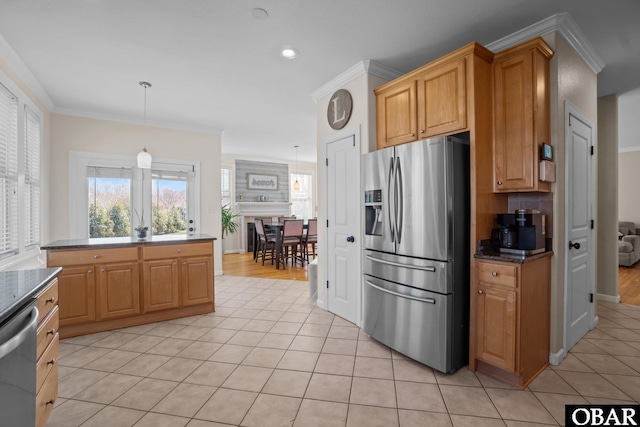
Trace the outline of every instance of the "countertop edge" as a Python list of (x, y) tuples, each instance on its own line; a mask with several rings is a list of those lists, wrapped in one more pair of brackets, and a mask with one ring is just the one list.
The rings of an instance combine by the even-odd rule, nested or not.
[(0, 313), (0, 324), (4, 323), (8, 319), (15, 313), (27, 304), (50, 282), (62, 271), (62, 267), (49, 267), (53, 271), (35, 287), (25, 294), (18, 300), (17, 300)]
[(555, 252), (551, 251), (547, 251), (542, 253), (528, 256), (522, 257), (515, 255), (508, 255), (496, 252), (478, 252), (474, 254), (474, 258), (477, 259), (493, 261), (512, 263), (518, 264), (522, 264), (534, 261), (541, 258), (553, 256)]
[(58, 240), (42, 246), (40, 249), (45, 250), (72, 249), (108, 248), (113, 248), (135, 246), (140, 245), (144, 246), (151, 245), (164, 245), (181, 244), (197, 242), (212, 241), (217, 241), (216, 237), (205, 235), (199, 235), (199, 236), (173, 240), (141, 240), (133, 239), (125, 241), (105, 241), (91, 242), (87, 239), (67, 240)]

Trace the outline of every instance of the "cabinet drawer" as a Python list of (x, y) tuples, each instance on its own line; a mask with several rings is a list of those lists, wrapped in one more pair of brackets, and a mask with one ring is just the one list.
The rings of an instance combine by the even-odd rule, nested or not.
[(36, 427), (44, 427), (54, 406), (58, 393), (58, 367), (56, 363), (51, 370), (39, 392), (36, 396)]
[(477, 265), (478, 281), (481, 283), (486, 283), (511, 287), (517, 287), (517, 267), (492, 263), (478, 262)]
[(37, 330), (37, 359), (39, 359), (49, 344), (54, 340), (59, 328), (59, 311), (57, 305), (49, 315), (39, 326)]
[(58, 280), (54, 279), (47, 288), (38, 295), (37, 300), (37, 306), (39, 315), (38, 322), (41, 322), (49, 313), (58, 302)]
[(36, 377), (37, 381), (36, 392), (40, 390), (50, 372), (56, 367), (57, 370), (59, 345), (59, 334), (56, 333), (52, 341), (46, 349), (42, 356), (38, 359), (36, 371)]
[(152, 246), (145, 246), (143, 249), (143, 258), (146, 260), (161, 259), (181, 257), (211, 255), (213, 254), (212, 242), (204, 242), (202, 243), (174, 244), (170, 245)]
[(48, 256), (48, 266), (59, 266), (82, 265), (100, 264), (104, 263), (130, 261), (136, 261), (138, 258), (138, 247), (125, 247), (123, 248), (105, 249), (77, 250), (49, 251)]

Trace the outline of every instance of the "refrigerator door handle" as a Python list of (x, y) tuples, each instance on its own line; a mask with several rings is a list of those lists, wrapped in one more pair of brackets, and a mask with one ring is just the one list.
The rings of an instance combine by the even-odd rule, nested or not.
[(391, 266), (407, 268), (426, 271), (431, 272), (436, 272), (436, 268), (431, 266), (425, 266), (427, 267), (419, 266), (409, 265), (381, 259), (373, 257), (369, 255), (366, 255), (366, 259), (383, 264), (389, 265)]
[(400, 159), (398, 156), (396, 159), (395, 177), (396, 185), (396, 203), (397, 207), (396, 214), (396, 230), (397, 242), (401, 244), (401, 240), (403, 228), (403, 209), (404, 203), (403, 184), (403, 180)]
[(391, 295), (408, 299), (432, 304), (436, 304), (435, 299), (429, 298), (421, 298), (403, 294), (394, 292), (376, 285), (369, 280), (365, 280), (366, 284), (382, 292), (387, 293)]
[[(388, 194), (387, 201), (387, 206), (389, 214), (389, 224), (391, 235), (391, 242), (395, 242), (395, 213), (393, 208), (392, 210), (392, 194), (394, 179), (395, 170), (394, 167), (394, 159), (392, 156), (390, 159), (390, 165), (389, 169), (387, 193)], [(395, 191), (393, 191), (393, 192), (395, 196)]]

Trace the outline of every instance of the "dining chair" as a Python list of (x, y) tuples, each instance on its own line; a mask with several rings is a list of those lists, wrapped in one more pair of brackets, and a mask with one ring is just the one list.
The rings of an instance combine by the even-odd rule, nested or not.
[[(303, 220), (294, 220), (288, 219), (283, 221), (282, 249), (282, 253), (277, 255), (281, 257), (281, 262), (286, 266), (286, 260), (291, 257), (293, 266), (297, 259), (304, 263), (304, 259), (302, 256), (298, 256), (298, 249), (302, 250), (302, 240), (304, 224), (303, 225)], [(289, 254), (289, 249), (291, 249), (291, 256)]]
[[(262, 265), (264, 265), (265, 259), (270, 259), (273, 266), (274, 255), (276, 244), (275, 236), (270, 236), (265, 233), (265, 231), (262, 219), (256, 219), (254, 223), (255, 223), (255, 227), (258, 238), (258, 246), (256, 254), (255, 262), (257, 262), (259, 254), (261, 253), (262, 261)], [(266, 256), (267, 250), (270, 250), (270, 256), (267, 258)]]
[(272, 218), (270, 217), (256, 217), (255, 220), (259, 220), (258, 219), (262, 220), (263, 224), (271, 224), (272, 222)]
[(278, 218), (278, 222), (280, 223), (284, 223), (285, 220), (293, 219), (289, 216), (279, 216)]
[(308, 224), (307, 231), (303, 239), (303, 255), (307, 263), (309, 263), (309, 247), (311, 246), (312, 255), (314, 259), (316, 256), (317, 234), (317, 218), (313, 218), (308, 220)]

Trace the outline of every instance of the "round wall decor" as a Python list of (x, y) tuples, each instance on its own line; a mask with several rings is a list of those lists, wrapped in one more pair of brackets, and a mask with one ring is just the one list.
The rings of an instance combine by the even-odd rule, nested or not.
[(327, 110), (327, 119), (330, 126), (335, 130), (342, 129), (348, 122), (351, 116), (353, 103), (350, 93), (344, 89), (340, 89), (331, 96)]

